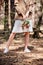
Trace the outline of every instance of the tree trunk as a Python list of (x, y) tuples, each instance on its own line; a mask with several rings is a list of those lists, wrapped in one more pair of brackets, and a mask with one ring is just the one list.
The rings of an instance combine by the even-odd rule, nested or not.
[(14, 1), (15, 0), (11, 0), (11, 31), (13, 28), (14, 24), (14, 20), (15, 12)]
[(5, 2), (5, 13), (4, 24), (4, 30), (5, 34), (5, 38), (7, 41), (10, 33), (9, 28), (9, 23), (8, 19), (9, 21), (8, 16), (8, 0), (4, 0)]
[(7, 31), (9, 30), (8, 18), (8, 0), (5, 0), (5, 14), (4, 25), (4, 30)]

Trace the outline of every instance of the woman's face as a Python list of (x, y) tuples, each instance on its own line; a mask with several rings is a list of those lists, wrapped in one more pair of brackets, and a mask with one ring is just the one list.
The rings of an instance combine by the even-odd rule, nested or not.
[(23, 0), (15, 0), (15, 4), (17, 4)]
[(15, 3), (21, 2), (25, 0), (15, 0)]
[(19, 0), (15, 0), (14, 4), (17, 6), (19, 2), (17, 1)]

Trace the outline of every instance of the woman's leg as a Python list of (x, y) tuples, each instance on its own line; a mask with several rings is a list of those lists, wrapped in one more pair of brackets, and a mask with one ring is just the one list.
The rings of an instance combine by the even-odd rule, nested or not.
[(4, 53), (7, 53), (9, 50), (9, 46), (10, 46), (12, 42), (14, 37), (15, 37), (15, 33), (11, 33), (9, 38), (7, 42), (6, 43), (6, 48), (4, 49)]
[(29, 34), (31, 33), (27, 32), (25, 34), (25, 48), (27, 48), (29, 43)]
[(16, 33), (11, 33), (9, 38), (6, 44), (6, 46), (8, 49), (10, 45), (11, 45)]
[(29, 37), (30, 33), (28, 32), (26, 32), (25, 35), (25, 52), (30, 52), (30, 50), (28, 48), (29, 41)]

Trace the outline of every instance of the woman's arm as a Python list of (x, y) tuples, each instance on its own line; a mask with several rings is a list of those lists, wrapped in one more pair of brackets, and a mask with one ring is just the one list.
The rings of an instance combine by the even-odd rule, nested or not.
[(29, 9), (26, 13), (25, 17), (28, 17), (29, 13)]
[(29, 13), (29, 11), (27, 11), (25, 15), (23, 13), (23, 18), (26, 19), (28, 17)]

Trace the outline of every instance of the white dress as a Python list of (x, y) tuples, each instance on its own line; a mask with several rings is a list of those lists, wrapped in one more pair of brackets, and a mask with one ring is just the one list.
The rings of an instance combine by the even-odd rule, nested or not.
[(32, 27), (32, 21), (30, 19), (29, 22), (29, 26), (30, 24), (29, 28), (24, 27), (24, 29), (22, 29), (22, 25), (23, 21), (21, 20), (15, 20), (14, 26), (12, 32), (13, 33), (17, 33), (28, 32), (33, 32), (33, 27), (32, 29), (33, 25)]

